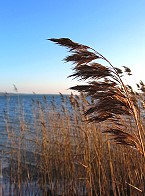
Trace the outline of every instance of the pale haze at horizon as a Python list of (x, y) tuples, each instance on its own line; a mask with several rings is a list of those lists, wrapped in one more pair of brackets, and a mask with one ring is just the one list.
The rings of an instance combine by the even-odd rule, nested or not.
[(67, 37), (77, 42), (90, 46), (102, 54), (110, 60), (114, 66), (121, 68), (121, 66), (125, 66), (130, 67), (133, 73), (132, 79), (126, 79), (132, 83), (141, 80), (145, 81), (144, 77), (145, 69), (145, 19), (145, 1), (125, 0), (120, 1), (94, 0), (67, 1), (65, 0), (60, 1), (56, 0), (45, 0), (41, 1), (35, 0), (16, 1), (7, 0), (0, 2), (0, 76), (1, 80), (0, 85), (0, 92), (14, 92), (13, 84), (15, 84), (19, 93), (42, 93), (46, 94), (53, 93), (70, 93), (69, 87), (79, 84), (79, 81), (67, 78), (72, 72), (73, 65), (62, 61), (64, 57), (68, 55), (67, 50), (45, 39), (50, 38), (56, 38)]

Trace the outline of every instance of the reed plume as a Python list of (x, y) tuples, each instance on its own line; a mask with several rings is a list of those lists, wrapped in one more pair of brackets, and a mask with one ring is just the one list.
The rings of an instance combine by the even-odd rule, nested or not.
[[(67, 38), (61, 38), (59, 39), (51, 38), (50, 41), (54, 42), (59, 45), (67, 48), (71, 54), (67, 56), (64, 60), (66, 62), (71, 62), (75, 65), (73, 69), (73, 74), (68, 77), (73, 77), (86, 82), (86, 85), (80, 85), (74, 86), (69, 89), (73, 90), (77, 90), (79, 92), (84, 93), (92, 98), (93, 98), (94, 102), (89, 104), (89, 108), (85, 111), (84, 115), (88, 116), (88, 121), (100, 123), (101, 122), (114, 123), (112, 129), (108, 126), (107, 130), (102, 131), (108, 133), (112, 135), (114, 140), (117, 144), (121, 144), (129, 146), (135, 148), (141, 154), (145, 157), (145, 142), (144, 144), (145, 133), (143, 125), (141, 119), (141, 112), (139, 107), (138, 100), (136, 94), (129, 85), (125, 85), (122, 79), (122, 76), (124, 72), (128, 74), (126, 75), (132, 75), (131, 71), (128, 67), (124, 66), (124, 71), (123, 73), (122, 69), (114, 67), (109, 60), (104, 57), (103, 55), (96, 51), (92, 48), (88, 46), (77, 43)], [(131, 119), (131, 123), (133, 121), (135, 125), (135, 130), (131, 130), (130, 132), (126, 131), (125, 127), (121, 119), (125, 117)], [(96, 62), (97, 61), (102, 60), (107, 63), (107, 66)], [(141, 82), (139, 86), (144, 91), (144, 84)]]

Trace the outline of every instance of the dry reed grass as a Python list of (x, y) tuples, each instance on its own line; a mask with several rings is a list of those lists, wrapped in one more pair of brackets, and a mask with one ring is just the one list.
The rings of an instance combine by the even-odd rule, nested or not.
[[(66, 62), (71, 62), (75, 65), (73, 74), (68, 77), (78, 78), (80, 80), (86, 81), (87, 85), (79, 85), (69, 88), (81, 92), (85, 92), (87, 96), (91, 96), (94, 100), (94, 104), (89, 104), (89, 109), (85, 113), (85, 115), (89, 116), (89, 122), (104, 122), (102, 121), (114, 122), (114, 126), (113, 128), (102, 131), (106, 133), (110, 133), (114, 136), (114, 140), (119, 144), (127, 145), (136, 149), (145, 159), (145, 142), (144, 144), (145, 132), (141, 116), (141, 110), (138, 102), (138, 98), (133, 90), (129, 85), (125, 85), (122, 78), (123, 71), (120, 69), (113, 66), (108, 59), (93, 49), (87, 46), (74, 42), (67, 38), (62, 38), (58, 39), (52, 38), (48, 40), (55, 42), (60, 45), (68, 48), (71, 55), (67, 56), (64, 60)], [(131, 134), (124, 129), (124, 124), (122, 124), (120, 119), (122, 115), (127, 116), (133, 120), (136, 126), (134, 129), (136, 130), (131, 130)], [(94, 60), (98, 60), (100, 59), (108, 63), (108, 66), (100, 64)], [(131, 71), (128, 67), (124, 66), (124, 72), (131, 76)], [(144, 92), (144, 85), (141, 81), (139, 87), (142, 92)]]
[[(6, 118), (7, 131), (8, 135), (8, 144), (3, 153), (9, 155), (7, 159), (9, 160), (9, 168), (3, 169), (3, 176), (9, 180), (9, 183), (5, 182), (3, 190), (7, 190), (9, 194), (20, 195), (93, 195), (132, 195), (143, 195), (145, 184), (144, 173), (145, 175), (144, 159), (137, 152), (125, 146), (115, 145), (109, 142), (108, 137), (102, 134), (102, 130), (106, 130), (109, 127), (113, 129), (114, 125), (114, 120), (110, 125), (105, 122), (99, 123), (87, 123), (87, 116), (82, 115), (90, 101), (86, 98), (84, 94), (80, 94), (79, 96), (70, 95), (68, 98), (61, 95), (62, 101), (59, 108), (56, 105), (55, 99), (50, 102), (48, 102), (45, 96), (43, 103), (34, 99), (32, 107), (34, 120), (32, 125), (30, 127), (25, 118), (20, 118), (20, 114), (17, 113), (19, 121), (19, 128), (8, 118)], [(121, 121), (128, 130), (132, 129), (134, 125), (131, 120), (122, 117)], [(35, 132), (32, 132), (31, 127), (35, 128)], [(22, 132), (21, 126), (24, 128)], [(130, 127), (127, 126), (130, 122)]]

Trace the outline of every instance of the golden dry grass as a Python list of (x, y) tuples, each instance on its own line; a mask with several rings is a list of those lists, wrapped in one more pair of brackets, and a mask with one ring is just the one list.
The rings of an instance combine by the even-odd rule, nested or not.
[[(52, 102), (48, 103), (45, 96), (43, 105), (38, 101), (34, 101), (32, 106), (34, 117), (33, 127), (36, 131), (32, 133), (28, 125), (22, 117), (19, 123), (20, 123), (19, 129), (16, 134), (14, 130), (15, 125), (11, 123), (12, 129), (8, 125), (9, 141), (9, 148), (5, 148), (5, 154), (9, 155), (9, 161), (10, 167), (4, 170), (3, 174), (9, 181), (9, 193), (15, 192), (17, 194), (34, 195), (36, 194), (49, 195), (119, 195), (143, 195), (145, 184), (145, 170), (144, 159), (138, 152), (138, 151), (123, 145), (117, 145), (109, 140), (107, 135), (102, 133), (102, 131), (109, 127), (113, 129), (114, 123), (110, 124), (104, 123), (88, 123), (86, 116), (82, 115), (86, 109), (88, 102), (85, 96), (82, 94), (78, 96), (70, 95), (69, 100), (71, 111), (66, 104), (68, 101), (68, 97), (63, 97), (61, 106), (57, 109), (54, 99)], [(121, 120), (129, 131), (134, 125), (129, 119), (123, 118)], [(52, 192), (48, 194), (48, 187)]]

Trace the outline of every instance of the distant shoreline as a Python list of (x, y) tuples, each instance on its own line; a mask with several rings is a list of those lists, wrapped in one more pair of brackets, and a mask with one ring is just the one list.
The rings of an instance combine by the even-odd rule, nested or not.
[[(6, 96), (7, 95), (12, 96), (25, 95), (38, 95), (42, 96), (47, 95), (53, 96), (60, 95), (60, 93), (56, 93), (57, 94), (53, 93), (55, 94), (51, 93), (53, 94), (49, 93), (12, 93), (4, 92), (0, 92), (0, 96)], [(61, 93), (63, 95), (71, 95), (69, 94), (65, 94)]]

